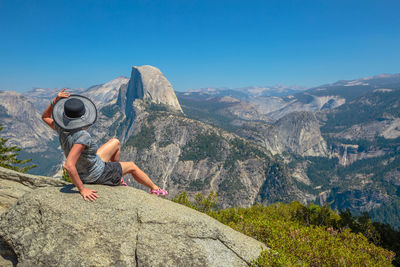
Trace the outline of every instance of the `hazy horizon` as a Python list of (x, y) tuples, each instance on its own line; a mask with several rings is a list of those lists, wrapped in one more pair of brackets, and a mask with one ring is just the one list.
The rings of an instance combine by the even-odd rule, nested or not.
[[(327, 84), (331, 84), (345, 79), (338, 79), (340, 80), (331, 81), (319, 84), (309, 87), (304, 86), (300, 85), (289, 85), (280, 83), (267, 85), (252, 85), (231, 87), (223, 86), (210, 86), (194, 88), (189, 88), (181, 90), (174, 89), (175, 91), (182, 92), (186, 92), (191, 90), (208, 89), (208, 88), (213, 89), (236, 89), (234, 90), (253, 87), (264, 88), (270, 87), (281, 86), (288, 88), (295, 88), (299, 90), (305, 90)], [(91, 85), (87, 87), (83, 87), (79, 86), (75, 87), (57, 86), (53, 87), (41, 87), (33, 86), (30, 88), (22, 90), (6, 89), (0, 89), (0, 91), (14, 91), (20, 93), (25, 93), (35, 89), (53, 89), (60, 88), (75, 89), (79, 89), (86, 90), (94, 86), (101, 85), (115, 79), (119, 77), (124, 77), (129, 78), (129, 76), (120, 75), (110, 80), (106, 81), (102, 83), (96, 83)], [(377, 76), (385, 74), (386, 75), (396, 75), (400, 73), (379, 73), (379, 74), (368, 76), (357, 77), (350, 79), (345, 80), (354, 80), (362, 78), (369, 77)], [(173, 88), (175, 86), (172, 84)]]

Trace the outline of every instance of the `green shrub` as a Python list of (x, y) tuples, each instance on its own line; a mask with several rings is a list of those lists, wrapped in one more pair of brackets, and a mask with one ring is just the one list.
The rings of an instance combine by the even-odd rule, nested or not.
[(210, 214), (215, 209), (218, 202), (217, 198), (217, 194), (215, 192), (211, 191), (207, 197), (199, 193), (195, 195), (195, 199), (194, 202), (190, 201), (188, 196), (186, 192), (183, 191), (171, 200), (175, 202), (189, 207), (204, 213)]
[(337, 228), (340, 220), (340, 216), (330, 209), (328, 206), (310, 205), (307, 207), (297, 202), (294, 202), (289, 205), (293, 206), (297, 206), (292, 213), (294, 218), (301, 223), (306, 226), (312, 225), (333, 227)]
[(394, 253), (371, 243), (361, 232), (355, 233), (345, 225), (344, 221), (366, 226), (370, 222), (366, 217), (360, 218), (345, 216), (347, 220), (326, 206), (322, 207), (315, 205), (305, 206), (298, 202), (287, 204), (278, 203), (267, 206), (258, 205), (248, 208), (231, 208), (223, 210), (213, 211), (213, 208), (200, 208), (204, 207), (210, 207), (209, 203), (216, 204), (212, 196), (202, 197), (198, 194), (194, 202), (190, 201), (187, 193), (183, 192), (172, 200), (200, 211), (204, 211), (209, 215), (238, 231), (254, 238), (266, 244), (271, 250), (263, 250), (258, 259), (253, 260), (253, 266), (392, 266), (391, 263), (394, 258)]
[(391, 262), (394, 257), (394, 253), (369, 243), (366, 237), (361, 234), (351, 233), (351, 229), (346, 229), (339, 231), (331, 227), (309, 225), (308, 227), (295, 219), (296, 204), (284, 205), (286, 204), (274, 204), (266, 207), (258, 205), (248, 208), (234, 208), (218, 211), (211, 214), (216, 219), (227, 225), (266, 244), (272, 250), (268, 251), (263, 251), (259, 258), (253, 262), (254, 266), (350, 266), (390, 266)]
[(369, 243), (367, 239), (361, 234), (352, 234), (348, 228), (343, 232), (337, 233), (333, 231), (331, 233), (319, 227), (300, 227), (279, 223), (272, 226), (275, 230), (271, 234), (267, 245), (274, 249), (272, 251), (264, 250), (258, 259), (253, 262), (253, 266), (352, 266), (391, 266), (391, 260), (395, 254)]

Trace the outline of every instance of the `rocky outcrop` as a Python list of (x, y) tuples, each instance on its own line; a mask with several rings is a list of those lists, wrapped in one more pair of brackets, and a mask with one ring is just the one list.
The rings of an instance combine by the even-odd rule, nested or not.
[(48, 178), (48, 177), (32, 175), (18, 172), (8, 169), (0, 167), (0, 213), (4, 212), (7, 209), (14, 204), (23, 195), (37, 188), (60, 185), (66, 185), (67, 182), (57, 179)]
[[(0, 167), (0, 214), (16, 203), (19, 198), (37, 188), (60, 185), (66, 185), (67, 183), (63, 181), (42, 176), (31, 175), (14, 171), (6, 168)], [(17, 263), (17, 257), (14, 252), (4, 240), (0, 238), (0, 266), (15, 266)]]
[(315, 114), (310, 112), (293, 112), (278, 120), (274, 125), (277, 131), (277, 135), (284, 146), (286, 151), (305, 156), (326, 156), (328, 153), (327, 145), (321, 135), (319, 122), (315, 116)]
[(204, 214), (183, 206), (130, 187), (113, 187), (98, 185), (87, 186), (98, 191), (99, 197), (95, 202), (85, 202), (74, 188), (69, 186), (38, 189), (25, 195), (12, 207), (3, 214), (0, 221), (0, 236), (16, 254), (19, 266), (248, 266), (251, 261), (259, 256), (263, 244), (224, 225)]
[(129, 78), (121, 76), (101, 85), (91, 87), (82, 93), (84, 95), (91, 99), (95, 103), (98, 110), (99, 110), (103, 107), (111, 104), (115, 104), (117, 100), (119, 92), (121, 86), (128, 84)]
[(276, 154), (291, 153), (302, 156), (328, 156), (328, 150), (326, 142), (321, 135), (320, 124), (314, 113), (302, 111), (304, 112), (294, 112), (289, 114), (272, 124), (268, 124), (257, 122), (253, 122), (243, 123), (243, 126), (236, 132), (241, 136), (247, 139), (255, 140), (259, 144), (263, 146), (274, 155)]
[(346, 100), (340, 96), (334, 95), (319, 96), (311, 94), (309, 91), (305, 91), (305, 92), (297, 94), (293, 96), (289, 96), (282, 98), (285, 100), (284, 105), (278, 109), (274, 111), (269, 112), (267, 115), (273, 119), (278, 120), (287, 115), (293, 112), (300, 112), (304, 111), (311, 112), (315, 112), (321, 110), (325, 110), (332, 109), (344, 104)]
[(135, 99), (140, 99), (158, 104), (163, 104), (168, 106), (175, 110), (182, 112), (182, 110), (180, 106), (172, 86), (170, 83), (161, 72), (160, 70), (152, 66), (147, 65), (143, 66), (133, 66), (130, 80), (127, 88), (127, 92), (126, 96), (127, 98), (126, 102), (128, 105), (125, 110), (126, 110), (125, 114), (129, 114), (131, 110), (130, 104), (134, 102)]

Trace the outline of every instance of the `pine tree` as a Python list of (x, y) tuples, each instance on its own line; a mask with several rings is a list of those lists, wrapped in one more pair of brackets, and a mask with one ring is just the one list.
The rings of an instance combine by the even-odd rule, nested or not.
[[(32, 161), (32, 159), (28, 159), (24, 160), (17, 159), (18, 153), (21, 149), (16, 146), (7, 147), (5, 144), (8, 140), (9, 139), (1, 138), (0, 136), (0, 166), (6, 168), (14, 170), (20, 172), (26, 172), (31, 169), (37, 166), (36, 164), (29, 166), (23, 167), (19, 167), (15, 165), (23, 165), (31, 161)], [(3, 128), (0, 123), (0, 131), (4, 129)]]

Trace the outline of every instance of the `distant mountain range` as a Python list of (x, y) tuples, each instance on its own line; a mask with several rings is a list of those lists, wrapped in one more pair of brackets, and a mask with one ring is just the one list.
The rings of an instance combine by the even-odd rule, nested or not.
[(400, 74), (384, 74), (376, 76), (324, 85), (298, 92), (290, 95), (253, 98), (249, 95), (238, 97), (229, 93), (216, 95), (202, 90), (201, 96), (196, 92), (179, 93), (178, 97), (185, 113), (192, 117), (223, 128), (235, 133), (242, 137), (256, 142), (275, 155), (283, 157), (298, 188), (315, 203), (328, 204), (334, 208), (343, 209), (348, 208), (355, 212), (369, 211), (374, 219), (400, 225), (400, 85)]
[(284, 96), (297, 93), (307, 89), (302, 87), (294, 86), (296, 87), (288, 87), (281, 85), (274, 86), (262, 87), (253, 86), (237, 88), (232, 89), (228, 88), (211, 88), (213, 87), (208, 88), (192, 89), (186, 90), (190, 94), (196, 93), (200, 95), (226, 96), (237, 97), (243, 100), (247, 100), (252, 97), (258, 97), (262, 96), (266, 97), (273, 96)]
[[(218, 106), (214, 107), (214, 112), (223, 116), (228, 116), (232, 113), (238, 117), (247, 120), (262, 120), (266, 122), (274, 121), (294, 111), (316, 111), (336, 108), (345, 103), (363, 95), (369, 91), (380, 88), (395, 89), (400, 86), (400, 74), (383, 74), (378, 76), (362, 78), (350, 81), (341, 81), (308, 89), (293, 87), (275, 86), (277, 87), (246, 87), (241, 89), (211, 88), (200, 89), (177, 93), (179, 99), (184, 106), (186, 101), (190, 107), (196, 102), (204, 102), (198, 104), (198, 106), (216, 103), (220, 103), (221, 110), (217, 111)], [(226, 107), (230, 111), (226, 115)]]
[[(309, 89), (279, 86), (265, 87), (249, 87), (236, 89), (220, 88), (206, 88), (174, 93), (171, 85), (158, 69), (150, 66), (133, 67), (131, 78), (119, 77), (105, 84), (93, 86), (87, 89), (71, 89), (72, 93), (84, 94), (95, 101), (99, 112), (98, 122), (91, 129), (91, 133), (100, 143), (115, 135), (123, 143), (122, 160), (133, 160), (161, 185), (173, 195), (185, 189), (191, 196), (197, 193), (206, 193), (212, 190), (219, 194), (221, 207), (296, 200), (329, 205), (334, 208), (343, 209), (349, 208), (354, 212), (369, 211), (374, 219), (400, 226), (400, 74), (387, 74), (324, 85)], [(10, 142), (23, 148), (21, 156), (32, 158), (40, 165), (32, 173), (51, 175), (61, 170), (62, 157), (56, 135), (41, 122), (40, 114), (59, 89), (46, 89), (36, 88), (22, 95), (14, 92), (0, 92), (0, 116), (5, 128), (0, 134)], [(129, 184), (137, 186), (132, 180), (128, 179)]]

